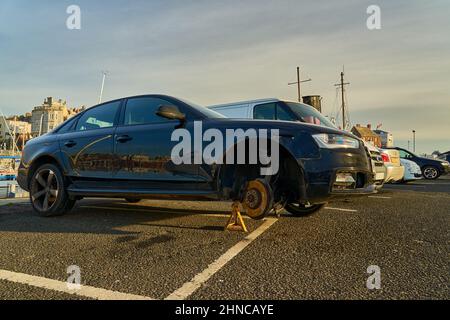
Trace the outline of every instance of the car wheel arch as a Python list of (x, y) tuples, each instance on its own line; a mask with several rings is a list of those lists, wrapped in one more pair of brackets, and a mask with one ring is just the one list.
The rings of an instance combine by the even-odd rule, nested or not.
[(29, 185), (31, 180), (31, 178), (38, 168), (45, 164), (46, 164), (50, 163), (55, 165), (62, 171), (60, 172), (64, 172), (64, 168), (61, 164), (55, 157), (51, 155), (45, 154), (46, 155), (41, 155), (37, 157), (30, 163), (29, 168), (27, 180), (27, 185)]
[[(225, 160), (227, 152), (223, 154), (223, 163), (218, 166), (218, 170), (216, 172), (215, 180), (217, 185), (217, 189), (224, 199), (228, 199), (233, 198), (233, 194), (237, 192), (234, 179), (227, 179), (226, 175), (232, 172), (232, 175), (238, 166), (247, 166), (243, 168), (251, 166), (255, 166), (260, 169), (261, 165), (247, 165), (227, 164)], [(291, 167), (287, 169), (292, 173), (292, 176), (298, 177), (298, 183), (295, 189), (299, 196), (305, 196), (305, 189), (306, 185), (303, 165), (296, 160), (293, 154), (287, 147), (280, 143), (279, 145), (280, 159), (280, 170), (282, 165), (287, 164)], [(238, 144), (236, 143), (231, 147), (236, 150)], [(252, 180), (251, 176), (246, 178)], [(245, 168), (243, 171), (248, 172)]]

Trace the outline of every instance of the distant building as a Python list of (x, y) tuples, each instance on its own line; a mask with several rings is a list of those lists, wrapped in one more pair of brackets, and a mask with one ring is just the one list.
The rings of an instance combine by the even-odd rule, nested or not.
[(30, 112), (28, 112), (23, 115), (21, 115), (10, 117), (10, 119), (15, 117), (16, 120), (19, 121), (27, 122), (31, 124), (32, 113)]
[(372, 125), (368, 124), (367, 127), (362, 127), (362, 126), (358, 124), (352, 128), (351, 132), (358, 137), (364, 140), (364, 141), (372, 143), (373, 145), (377, 147), (381, 147), (382, 146), (381, 141), (381, 137), (378, 135), (373, 131), (372, 132), (371, 126)]
[(382, 130), (374, 130), (374, 132), (380, 136), (381, 140), (381, 147), (385, 148), (389, 148), (394, 147), (394, 139), (392, 133)]
[(20, 121), (16, 120), (17, 117), (6, 119), (4, 117), (0, 117), (0, 141), (1, 149), (6, 149), (11, 150), (14, 144), (13, 141), (14, 138), (15, 145), (20, 149), (23, 147), (24, 143), (30, 139), (31, 135), (31, 124), (24, 121)]
[(69, 118), (80, 112), (84, 108), (71, 108), (67, 107), (66, 101), (59, 100), (55, 100), (51, 97), (46, 98), (43, 103), (43, 104), (34, 108), (31, 115), (31, 133), (32, 137), (36, 137), (43, 134), (50, 132), (60, 124)]

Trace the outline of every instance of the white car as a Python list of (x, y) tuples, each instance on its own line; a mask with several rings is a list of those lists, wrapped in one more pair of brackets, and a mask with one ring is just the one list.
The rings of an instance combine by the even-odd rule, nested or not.
[(387, 171), (385, 179), (385, 183), (396, 182), (403, 180), (405, 169), (400, 162), (400, 155), (398, 150), (392, 149), (381, 149), (380, 151), (383, 160), (386, 167)]
[(422, 178), (422, 174), (421, 169), (415, 162), (405, 159), (400, 159), (401, 163), (401, 164), (405, 169), (404, 173), (403, 182), (405, 182), (417, 180)]
[(365, 146), (370, 154), (372, 166), (372, 168), (374, 175), (375, 185), (377, 190), (381, 189), (386, 179), (387, 172), (387, 168), (384, 164), (384, 162), (380, 152), (377, 147), (376, 147), (370, 142), (364, 141), (363, 139), (363, 142)]

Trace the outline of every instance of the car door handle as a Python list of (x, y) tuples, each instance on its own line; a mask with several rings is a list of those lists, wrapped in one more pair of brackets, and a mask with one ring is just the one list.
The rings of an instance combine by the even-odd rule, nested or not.
[(127, 135), (121, 135), (123, 136), (118, 136), (116, 139), (116, 141), (122, 143), (132, 140), (132, 137), (131, 137)]
[(71, 140), (66, 142), (65, 141), (64, 145), (69, 148), (74, 147), (77, 143), (74, 141)]

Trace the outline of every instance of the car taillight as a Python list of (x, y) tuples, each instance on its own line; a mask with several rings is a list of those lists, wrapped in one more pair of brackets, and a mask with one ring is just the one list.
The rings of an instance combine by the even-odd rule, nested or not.
[(389, 162), (387, 163), (391, 162), (390, 159), (389, 155), (384, 153), (381, 154), (381, 155), (383, 162), (386, 162), (384, 163)]

